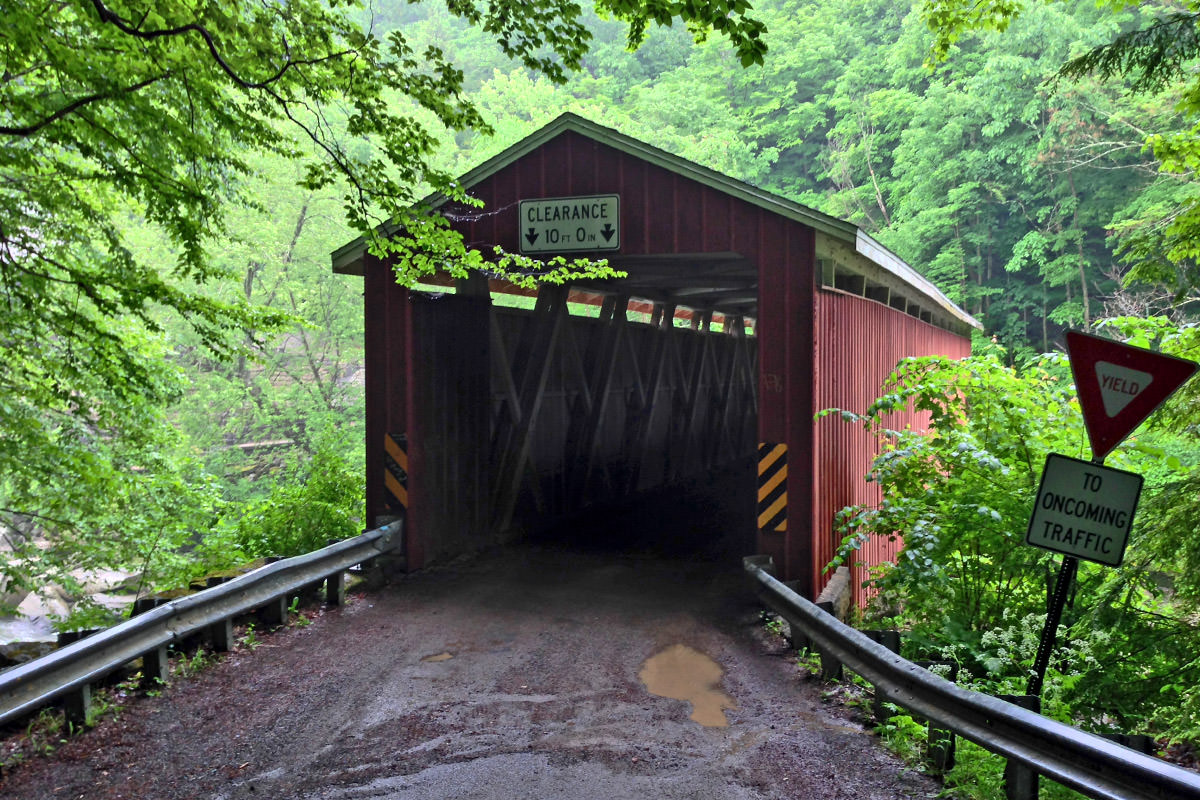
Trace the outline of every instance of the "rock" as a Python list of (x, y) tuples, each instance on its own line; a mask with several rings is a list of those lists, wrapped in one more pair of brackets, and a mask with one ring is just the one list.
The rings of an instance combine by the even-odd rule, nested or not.
[(52, 618), (64, 618), (69, 614), (71, 607), (71, 599), (64, 589), (51, 583), (38, 592), (29, 594), (17, 607), (18, 616), (33, 620), (45, 619), (48, 623)]

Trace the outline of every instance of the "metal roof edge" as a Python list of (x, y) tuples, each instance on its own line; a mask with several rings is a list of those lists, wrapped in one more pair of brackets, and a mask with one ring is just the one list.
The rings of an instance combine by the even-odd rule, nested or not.
[(973, 328), (982, 330), (982, 324), (951, 300), (931, 282), (883, 245), (858, 228), (855, 244), (857, 252), (928, 296), (950, 315)]

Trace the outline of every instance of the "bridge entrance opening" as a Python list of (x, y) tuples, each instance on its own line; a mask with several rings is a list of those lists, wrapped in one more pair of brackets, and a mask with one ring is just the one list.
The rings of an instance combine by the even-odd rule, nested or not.
[[(716, 471), (751, 470), (757, 431), (757, 343), (750, 311), (755, 301), (754, 270), (728, 257), (693, 269), (692, 287), (718, 269), (730, 276), (739, 267), (746, 273), (743, 305), (691, 308), (669, 298), (664, 288), (650, 298), (632, 294), (661, 273), (643, 269), (615, 287), (544, 287), (531, 297), (497, 281), (467, 280), (446, 293), (410, 292), (400, 312), (411, 318), (408, 345), (411, 381), (404, 393), (412, 408), (405, 430), (387, 431), (388, 473), (383, 500), (389, 513), (413, 515), (424, 530), (437, 530), (437, 537), (424, 537), (418, 555), (422, 560), (454, 554), (470, 547), (523, 534), (542, 537), (570, 530), (570, 522), (611, 543), (628, 538), (626, 529), (602, 533), (583, 524), (600, 509), (653, 504), (653, 496), (678, 506), (689, 492), (700, 502)], [(745, 494), (736, 530), (752, 539), (753, 511)], [(404, 459), (421, 461), (420, 480), (409, 481)]]

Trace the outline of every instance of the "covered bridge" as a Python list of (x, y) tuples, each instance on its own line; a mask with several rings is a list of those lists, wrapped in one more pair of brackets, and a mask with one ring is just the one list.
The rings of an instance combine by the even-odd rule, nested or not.
[[(406, 558), (411, 568), (728, 466), (739, 463), (757, 471), (758, 496), (747, 501), (747, 548), (773, 555), (782, 572), (813, 597), (839, 541), (831, 520), (843, 505), (878, 499), (877, 489), (864, 481), (876, 444), (859, 427), (813, 414), (831, 406), (863, 412), (899, 359), (910, 355), (967, 356), (974, 321), (924, 278), (851, 223), (847, 223), (720, 174), (575, 115), (565, 114), (460, 178), (482, 209), (446, 203), (439, 208), (470, 246), (490, 254), (495, 245), (515, 254), (605, 257), (628, 278), (544, 287), (521, 306), (505, 295), (534, 295), (481, 275), (432, 294), (397, 286), (391, 266), (367, 253), (361, 238), (333, 253), (334, 272), (364, 276), (366, 332), (367, 522), (406, 513)], [(864, 560), (875, 563), (891, 554), (867, 549)]]

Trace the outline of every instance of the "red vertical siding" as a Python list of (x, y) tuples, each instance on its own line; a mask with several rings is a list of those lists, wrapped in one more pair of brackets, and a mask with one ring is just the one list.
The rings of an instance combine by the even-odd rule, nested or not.
[[(816, 294), (816, 369), (815, 373), (816, 409), (838, 408), (863, 414), (878, 395), (884, 381), (903, 357), (940, 354), (959, 359), (970, 354), (970, 341), (876, 302), (850, 295), (822, 290)], [(835, 415), (823, 418), (816, 423), (813, 467), (816, 499), (813, 517), (816, 574), (832, 559), (842, 537), (833, 529), (833, 516), (842, 507), (854, 504), (877, 504), (881, 499), (878, 485), (864, 480), (879, 445), (860, 425), (848, 423)], [(872, 540), (861, 551), (860, 561), (871, 565), (894, 560), (898, 545)], [(907, 412), (894, 415), (888, 427), (922, 429), (927, 421), (923, 415)], [(864, 569), (855, 568), (853, 584), (860, 606), (866, 598), (860, 585), (865, 576)]]

